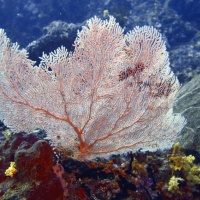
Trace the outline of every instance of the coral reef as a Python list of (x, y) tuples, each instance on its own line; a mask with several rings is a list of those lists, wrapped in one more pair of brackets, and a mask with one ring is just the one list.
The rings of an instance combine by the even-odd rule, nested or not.
[[(0, 146), (0, 151), (4, 153), (0, 162), (1, 167), (0, 170), (0, 198), (3, 200), (11, 199), (44, 200), (68, 200), (90, 200), (97, 199), (101, 200), (134, 199), (138, 200), (153, 199), (163, 199), (168, 200), (173, 199), (177, 200), (182, 199), (197, 199), (200, 195), (200, 171), (199, 167), (200, 155), (195, 151), (182, 149), (178, 143), (174, 145), (173, 149), (164, 152), (159, 151), (152, 153), (149, 152), (143, 153), (139, 151), (135, 153), (130, 153), (122, 155), (112, 155), (107, 159), (96, 158), (95, 160), (81, 162), (68, 157), (68, 152), (58, 149), (49, 145), (47, 141), (41, 140), (44, 136), (44, 132), (38, 131), (39, 132), (26, 135), (22, 133), (10, 136), (9, 140), (4, 138)], [(5, 171), (8, 167), (11, 161), (15, 162), (17, 173), (12, 177), (6, 176)]]
[[(0, 163), (0, 199), (20, 199), (38, 200), (42, 199), (45, 200), (49, 200), (62, 199), (63, 195), (63, 191), (62, 186), (59, 180), (56, 175), (53, 171), (54, 159), (53, 152), (50, 145), (46, 142), (48, 141), (41, 140), (45, 133), (41, 132), (33, 133), (29, 135), (25, 135), (24, 133), (20, 133), (16, 135), (11, 135), (9, 140), (7, 139), (1, 142), (0, 147), (1, 158)], [(9, 162), (11, 162), (9, 168), (7, 169)]]

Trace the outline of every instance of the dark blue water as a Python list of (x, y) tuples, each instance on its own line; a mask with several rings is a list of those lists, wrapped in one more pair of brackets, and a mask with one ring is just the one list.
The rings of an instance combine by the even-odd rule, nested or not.
[[(198, 42), (200, 38), (200, 13), (199, 9), (200, 5), (200, 0), (144, 0), (146, 1), (137, 0), (68, 0), (0, 0), (0, 28), (4, 28), (8, 36), (14, 42), (18, 42), (23, 49), (30, 43), (48, 34), (49, 36), (48, 28), (51, 23), (57, 21), (65, 23), (59, 26), (59, 31), (54, 32), (54, 38), (45, 38), (45, 45), (40, 46), (40, 50), (35, 50), (39, 53), (32, 56), (33, 49), (28, 48), (27, 50), (30, 51), (30, 57), (37, 61), (37, 57), (41, 56), (42, 51), (48, 53), (53, 50), (62, 45), (66, 46), (69, 50), (73, 50), (72, 44), (76, 36), (77, 30), (81, 28), (83, 22), (95, 15), (104, 19), (108, 17), (105, 13), (112, 15), (116, 18), (120, 25), (125, 28), (125, 32), (133, 29), (135, 26), (150, 25), (155, 27), (162, 33), (167, 45), (170, 56), (171, 66), (174, 71), (180, 74), (181, 83), (189, 80), (188, 75), (190, 73), (200, 73), (199, 58), (200, 45)], [(70, 38), (68, 41), (61, 39), (56, 40), (56, 35), (61, 35), (62, 27), (66, 23), (74, 23), (76, 27), (70, 33)], [(51, 40), (55, 42), (47, 43)]]

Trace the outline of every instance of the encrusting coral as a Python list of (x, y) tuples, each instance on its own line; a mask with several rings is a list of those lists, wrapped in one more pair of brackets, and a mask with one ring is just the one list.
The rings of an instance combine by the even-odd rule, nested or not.
[(172, 191), (173, 192), (178, 191), (179, 187), (178, 184), (179, 186), (179, 181), (184, 181), (184, 179), (173, 176), (172, 176), (169, 181), (168, 191)]
[[(172, 174), (174, 175), (170, 178), (169, 182), (168, 186), (169, 184), (168, 190), (172, 192), (179, 192), (179, 188), (178, 186), (179, 182), (177, 181), (185, 181), (187, 185), (193, 186), (196, 184), (200, 184), (200, 165), (198, 165), (194, 163), (195, 159), (195, 156), (191, 155), (186, 156), (180, 149), (180, 144), (178, 143), (177, 142), (174, 146), (172, 153), (172, 156), (169, 157), (169, 161), (171, 162), (170, 167), (172, 170)], [(179, 172), (180, 170), (181, 177), (174, 176), (175, 172)]]
[(8, 169), (6, 169), (5, 174), (7, 176), (13, 177), (16, 173), (17, 171), (15, 162), (10, 162), (10, 165)]

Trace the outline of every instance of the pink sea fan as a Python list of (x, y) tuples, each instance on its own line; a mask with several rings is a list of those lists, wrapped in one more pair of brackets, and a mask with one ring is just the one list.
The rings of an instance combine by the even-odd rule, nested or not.
[(123, 31), (113, 17), (104, 21), (95, 17), (88, 21), (86, 26), (79, 32), (74, 44), (75, 48), (74, 53), (69, 53), (63, 46), (48, 55), (42, 55), (40, 66), (34, 66), (34, 62), (27, 58), (27, 52), (19, 49), (17, 44), (11, 45), (3, 30), (0, 30), (0, 118), (13, 132), (25, 131), (29, 132), (37, 128), (45, 129), (49, 138), (54, 144), (59, 145), (73, 152), (73, 156), (78, 159), (91, 159), (97, 156), (104, 157), (112, 153), (121, 153), (129, 151), (135, 151), (140, 148), (152, 151), (159, 149), (170, 148), (185, 124), (185, 119), (179, 114), (173, 114), (173, 104), (175, 100), (175, 96), (179, 88), (179, 83), (169, 66), (168, 54), (160, 33), (152, 27), (146, 26), (138, 27), (124, 36)]

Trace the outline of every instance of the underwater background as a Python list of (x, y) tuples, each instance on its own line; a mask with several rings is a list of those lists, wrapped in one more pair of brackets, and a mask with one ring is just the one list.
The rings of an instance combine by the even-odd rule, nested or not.
[[(200, 199), (200, 90), (200, 0), (75, 0), (0, 0), (0, 28), (4, 29), (11, 41), (19, 44), (21, 48), (25, 48), (29, 53), (29, 58), (39, 63), (43, 52), (48, 53), (63, 45), (70, 51), (74, 49), (73, 44), (77, 34), (87, 20), (94, 16), (107, 20), (111, 14), (124, 30), (125, 34), (136, 26), (148, 25), (155, 27), (163, 36), (169, 53), (170, 65), (182, 85), (173, 111), (183, 114), (187, 120), (187, 124), (181, 134), (173, 148), (164, 152), (158, 151), (153, 153), (149, 152), (143, 153), (139, 151), (135, 153), (130, 152), (124, 155), (114, 155), (107, 159), (97, 159), (93, 161), (81, 162), (72, 159), (51, 147), (47, 141), (43, 140), (45, 134), (42, 130), (35, 131), (31, 134), (21, 133), (13, 135), (4, 124), (0, 122), (0, 200), (54, 200), (63, 199), (82, 200), (109, 199), (113, 200), (134, 199)], [(16, 169), (15, 162), (19, 168)]]
[(37, 50), (40, 50), (39, 56), (41, 56), (43, 51), (47, 53), (62, 45), (66, 46), (69, 50), (73, 48), (72, 45), (76, 36), (77, 30), (80, 30), (85, 21), (96, 15), (98, 17), (105, 19), (110, 15), (114, 16), (121, 27), (125, 28), (125, 33), (131, 30), (136, 26), (149, 25), (154, 27), (159, 30), (165, 39), (170, 56), (171, 67), (176, 72), (181, 82), (189, 81), (194, 73), (200, 73), (199, 66), (199, 46), (200, 14), (199, 7), (200, 2), (197, 0), (150, 0), (146, 1), (134, 0), (94, 0), (58, 0), (34, 0), (30, 1), (22, 0), (1, 0), (0, 9), (0, 22), (1, 28), (5, 29), (8, 37), (14, 42), (18, 42), (21, 48), (27, 48), (30, 53), (30, 58), (38, 59), (34, 53), (32, 48), (37, 48), (29, 44), (35, 40), (41, 43)]

